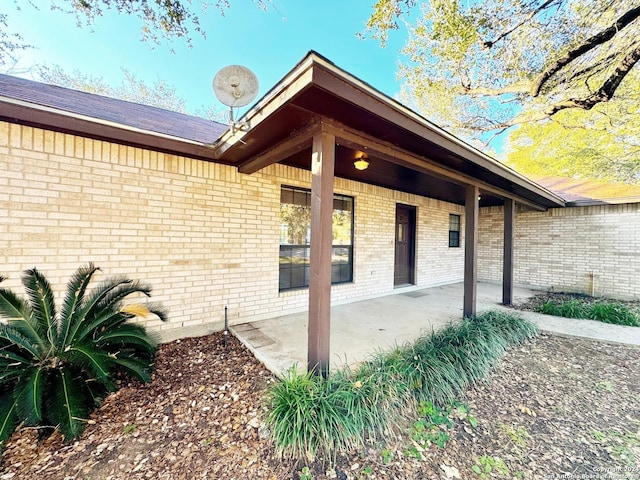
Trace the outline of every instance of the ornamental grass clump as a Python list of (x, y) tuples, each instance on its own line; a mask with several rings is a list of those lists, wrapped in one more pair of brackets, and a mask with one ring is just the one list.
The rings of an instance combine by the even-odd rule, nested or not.
[(587, 304), (576, 299), (571, 299), (571, 300), (559, 302), (550, 301), (546, 302), (536, 309), (538, 312), (550, 315), (568, 318), (588, 318), (588, 313), (589, 309)]
[(591, 305), (590, 311), (588, 317), (590, 319), (597, 320), (606, 323), (631, 326), (640, 326), (640, 312), (631, 310), (631, 309), (624, 305), (619, 303), (606, 301), (600, 301)]
[(601, 300), (590, 297), (583, 297), (582, 300), (572, 299), (565, 301), (556, 301), (550, 300), (538, 306), (535, 310), (541, 313), (568, 318), (578, 318), (595, 320), (606, 323), (612, 324), (632, 326), (640, 326), (640, 312), (628, 307), (622, 303), (606, 300)]
[(476, 317), (475, 322), (487, 324), (498, 330), (501, 336), (506, 342), (506, 346), (509, 347), (516, 345), (533, 338), (538, 335), (538, 329), (535, 324), (509, 312), (495, 311), (487, 311)]
[(267, 414), (266, 422), (278, 451), (285, 456), (310, 459), (321, 458), (328, 460), (363, 445), (366, 438), (381, 438), (398, 429), (418, 405), (429, 403), (445, 407), (464, 395), (467, 388), (486, 376), (489, 370), (508, 348), (537, 335), (537, 327), (523, 318), (502, 312), (488, 312), (481, 315), (452, 324), (441, 330), (421, 337), (411, 344), (396, 347), (388, 352), (380, 352), (354, 370), (342, 368), (325, 379), (311, 374), (300, 374), (294, 368), (269, 389), (266, 396)]
[(330, 458), (338, 452), (362, 446), (362, 431), (379, 431), (384, 425), (380, 411), (373, 403), (377, 397), (375, 386), (368, 382), (352, 381), (343, 375), (337, 374), (327, 379), (309, 373), (299, 374), (295, 369), (291, 369), (280, 382), (270, 389), (269, 394), (270, 409), (267, 418), (267, 422), (276, 445), (283, 446), (282, 451), (295, 458), (306, 458), (312, 460), (317, 456), (324, 458)]
[(90, 264), (78, 269), (69, 281), (61, 309), (56, 308), (52, 287), (36, 268), (25, 271), (22, 280), (27, 296), (26, 301), (7, 289), (0, 289), (0, 443), (8, 439), (19, 424), (42, 427), (41, 432), (56, 426), (67, 441), (79, 437), (86, 425), (90, 412), (99, 405), (107, 393), (116, 389), (114, 374), (123, 373), (145, 382), (150, 381), (156, 344), (141, 325), (131, 324), (128, 320), (153, 314), (164, 321), (167, 316), (162, 306), (152, 303), (124, 303), (133, 294), (150, 295), (151, 287), (123, 277), (110, 278), (87, 293), (87, 288), (98, 268)]

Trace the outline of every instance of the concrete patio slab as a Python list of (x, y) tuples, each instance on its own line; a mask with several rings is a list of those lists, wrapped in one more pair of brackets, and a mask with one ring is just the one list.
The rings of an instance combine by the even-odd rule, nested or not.
[[(379, 351), (384, 351), (414, 340), (422, 334), (436, 330), (462, 318), (463, 284), (458, 283), (438, 287), (422, 289), (398, 289), (394, 294), (332, 307), (331, 334), (331, 369), (338, 368), (346, 364), (353, 366)], [(234, 326), (230, 329), (274, 375), (281, 375), (294, 365), (304, 372), (307, 361), (307, 313), (303, 312)], [(589, 320), (563, 318), (529, 312), (516, 312), (537, 324), (542, 331), (563, 335), (640, 346), (640, 327), (617, 326)], [(477, 290), (477, 311), (508, 308), (501, 305), (502, 286), (497, 284), (479, 283)], [(522, 303), (539, 292), (522, 288), (514, 288), (514, 303)]]
[[(397, 289), (395, 294), (331, 307), (331, 368), (337, 368), (346, 364), (352, 366), (368, 358), (377, 351), (386, 350), (414, 340), (422, 334), (431, 332), (462, 318), (463, 288), (462, 283), (424, 289)], [(307, 313), (303, 312), (234, 326), (230, 329), (254, 354), (266, 367), (278, 376), (296, 364), (300, 370), (306, 370), (307, 356)], [(500, 285), (484, 283), (478, 285), (477, 296), (477, 311), (499, 308), (501, 300), (502, 290)], [(515, 302), (522, 302), (537, 293), (531, 290), (516, 288), (514, 292)]]

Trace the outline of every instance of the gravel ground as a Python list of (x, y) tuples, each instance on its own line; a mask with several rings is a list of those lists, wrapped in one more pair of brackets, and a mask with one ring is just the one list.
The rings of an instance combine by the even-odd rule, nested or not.
[[(492, 478), (519, 479), (639, 479), (640, 471), (640, 348), (543, 335), (534, 341), (510, 350), (493, 371), (490, 378), (468, 391), (467, 403), (478, 424), (474, 427), (469, 420), (458, 420), (446, 432), (451, 440), (443, 447), (412, 441), (409, 426), (406, 433), (337, 460), (336, 466), (310, 464), (312, 479), (469, 479)], [(22, 428), (6, 443), (0, 467), (0, 479), (213, 479), (299, 479), (304, 465), (277, 457), (261, 422), (263, 392), (274, 377), (232, 336), (226, 349), (220, 333), (171, 343), (160, 346), (153, 383), (145, 385), (130, 383), (108, 398), (94, 415), (80, 440), (65, 446), (58, 434), (40, 440), (35, 429)]]

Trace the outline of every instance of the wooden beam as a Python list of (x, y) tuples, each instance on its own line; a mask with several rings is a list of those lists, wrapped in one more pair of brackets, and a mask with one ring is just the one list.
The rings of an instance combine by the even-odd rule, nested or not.
[(272, 164), (277, 163), (288, 157), (297, 153), (311, 146), (314, 135), (318, 133), (320, 129), (320, 122), (314, 122), (305, 128), (297, 132), (293, 132), (291, 136), (279, 142), (268, 149), (253, 157), (239, 166), (238, 171), (245, 174), (252, 174), (265, 167)]
[(333, 192), (335, 161), (335, 136), (323, 131), (313, 137), (311, 169), (312, 173), (311, 212), (311, 231), (308, 336), (308, 370), (327, 378), (329, 369), (330, 341), (331, 274), (332, 238)]
[(337, 144), (353, 149), (366, 151), (370, 156), (374, 156), (383, 160), (450, 181), (462, 185), (469, 185), (474, 184), (480, 187), (484, 192), (493, 194), (503, 198), (510, 198), (537, 211), (545, 211), (544, 207), (480, 180), (472, 176), (460, 172), (456, 170), (439, 164), (433, 160), (410, 153), (393, 144), (389, 143), (342, 125), (324, 119), (323, 123), (329, 131), (335, 135)]
[(503, 288), (502, 303), (505, 305), (512, 305), (513, 301), (513, 267), (514, 245), (515, 204), (513, 200), (509, 199), (505, 199), (504, 208), (504, 230), (503, 253)]
[(477, 186), (471, 185), (465, 187), (465, 244), (464, 279), (464, 289), (463, 312), (464, 318), (476, 315), (477, 270), (477, 245), (478, 241), (479, 195), (479, 190)]
[(321, 88), (343, 99), (348, 103), (358, 106), (367, 112), (387, 121), (392, 125), (402, 128), (418, 137), (441, 147), (451, 153), (495, 174), (517, 184), (526, 184), (526, 188), (549, 200), (553, 199), (560, 206), (564, 206), (564, 201), (556, 195), (540, 187), (514, 171), (505, 168), (497, 161), (465, 143), (456, 137), (430, 122), (408, 108), (373, 89), (368, 85), (349, 75), (330, 64), (323, 64), (324, 68), (314, 69), (313, 82)]

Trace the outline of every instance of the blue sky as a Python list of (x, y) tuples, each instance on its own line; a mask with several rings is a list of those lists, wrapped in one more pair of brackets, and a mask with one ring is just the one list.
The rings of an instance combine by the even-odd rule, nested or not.
[[(250, 0), (231, 0), (231, 7), (223, 16), (213, 7), (200, 17), (207, 38), (193, 32), (191, 48), (181, 39), (154, 45), (141, 42), (139, 19), (108, 11), (91, 26), (77, 27), (75, 16), (50, 9), (50, 0), (39, 0), (39, 11), (24, 2), (19, 13), (11, 1), (3, 10), (9, 17), (9, 31), (20, 32), (24, 41), (35, 47), (19, 53), (20, 61), (11, 73), (29, 77), (29, 73), (20, 70), (36, 65), (60, 65), (68, 74), (77, 69), (83, 73), (102, 78), (109, 84), (119, 85), (123, 78), (122, 67), (149, 84), (161, 79), (175, 86), (177, 94), (187, 101), (187, 107), (192, 110), (211, 105), (218, 105), (211, 89), (212, 78), (219, 69), (229, 64), (242, 64), (255, 71), (260, 83), (259, 97), (266, 92), (312, 49), (388, 95), (393, 96), (401, 89), (396, 79), (399, 50), (406, 42), (406, 31), (394, 32), (384, 49), (376, 39), (358, 39), (356, 33), (363, 30), (374, 0), (273, 0), (274, 8), (263, 11)], [(199, 0), (192, 2), (198, 8)]]

